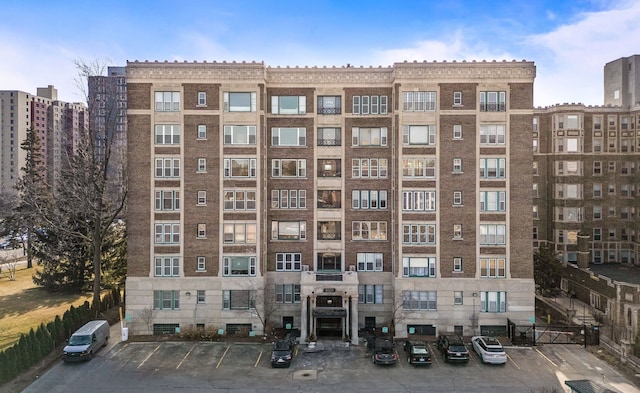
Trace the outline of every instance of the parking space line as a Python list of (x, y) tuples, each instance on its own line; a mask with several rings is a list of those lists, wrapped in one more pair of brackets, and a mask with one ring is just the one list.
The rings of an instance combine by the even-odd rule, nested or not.
[(191, 353), (195, 347), (196, 346), (195, 343), (194, 343), (189, 350), (185, 355), (183, 358), (176, 367), (176, 369), (179, 369), (181, 365)]
[(254, 365), (254, 367), (255, 369), (258, 365), (262, 356), (263, 352), (262, 350), (261, 350), (257, 359)]
[(512, 357), (507, 354), (508, 359), (510, 359), (510, 360), (513, 365), (519, 369), (521, 369), (521, 367), (514, 361)]
[(140, 368), (160, 347), (160, 345), (158, 345), (137, 367), (138, 368)]
[(125, 345), (124, 345), (110, 356), (109, 359), (112, 359), (114, 357), (121, 351), (129, 345), (127, 342)]
[(223, 360), (230, 348), (230, 346), (227, 346), (227, 347), (225, 351), (222, 356), (218, 362), (216, 366), (216, 370), (220, 366)]
[(558, 367), (555, 363), (541, 352), (536, 348), (535, 350), (545, 359), (553, 365), (554, 367)]

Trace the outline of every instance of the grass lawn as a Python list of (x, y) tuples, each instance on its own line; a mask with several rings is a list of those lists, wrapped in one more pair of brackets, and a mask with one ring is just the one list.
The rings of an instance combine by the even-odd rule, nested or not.
[(84, 296), (67, 294), (49, 293), (33, 284), (32, 275), (37, 267), (30, 269), (19, 267), (16, 273), (16, 281), (10, 281), (6, 275), (0, 275), (0, 352), (18, 341), (22, 333), (28, 333), (31, 328), (35, 329), (42, 323), (47, 323), (53, 320), (56, 315), (62, 316), (72, 305), (77, 306), (83, 304), (86, 300), (91, 301), (93, 295), (89, 292)]

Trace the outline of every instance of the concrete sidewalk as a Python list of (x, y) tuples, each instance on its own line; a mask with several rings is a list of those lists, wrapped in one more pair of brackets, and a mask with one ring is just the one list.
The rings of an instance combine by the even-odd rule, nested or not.
[(588, 324), (598, 325), (598, 323), (594, 317), (591, 306), (577, 299), (568, 297), (566, 294), (562, 293), (560, 295), (553, 297), (543, 297), (537, 294), (535, 295), (548, 303), (554, 303), (560, 308), (565, 310), (565, 314), (569, 316), (572, 322), (577, 325)]

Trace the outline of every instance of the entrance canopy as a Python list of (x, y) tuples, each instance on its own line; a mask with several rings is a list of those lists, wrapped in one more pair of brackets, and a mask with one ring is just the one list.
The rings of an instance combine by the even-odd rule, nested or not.
[(347, 315), (346, 309), (342, 307), (316, 307), (313, 311), (313, 317), (320, 318), (327, 318), (346, 317)]

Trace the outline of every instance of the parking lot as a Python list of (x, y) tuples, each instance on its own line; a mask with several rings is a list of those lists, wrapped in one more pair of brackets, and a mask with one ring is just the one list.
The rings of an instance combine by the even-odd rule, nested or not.
[(472, 356), (467, 364), (446, 364), (432, 343), (428, 343), (433, 355), (433, 364), (425, 367), (416, 367), (408, 364), (400, 342), (396, 343), (400, 362), (393, 366), (380, 366), (372, 364), (371, 355), (364, 345), (347, 347), (341, 342), (321, 342), (317, 351), (310, 353), (305, 344), (296, 346), (290, 368), (276, 369), (270, 367), (271, 344), (208, 342), (121, 342), (101, 350), (91, 362), (76, 364), (58, 364), (28, 387), (24, 392), (164, 392), (294, 392), (410, 392), (421, 391), (444, 392), (565, 392), (564, 380), (591, 379), (616, 392), (638, 392), (637, 388), (628, 380), (580, 346), (561, 345), (532, 348), (506, 348), (508, 360), (506, 365), (485, 365), (468, 344)]

